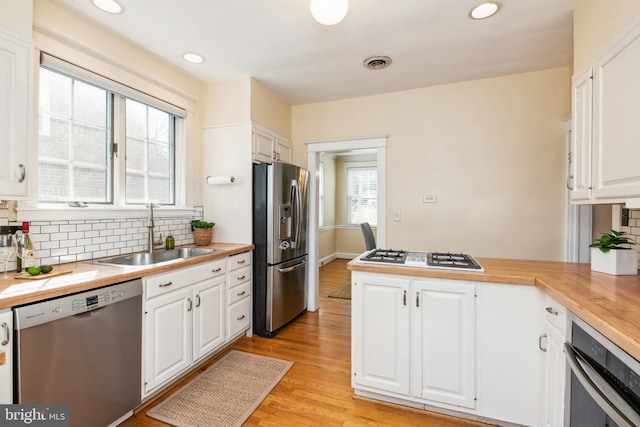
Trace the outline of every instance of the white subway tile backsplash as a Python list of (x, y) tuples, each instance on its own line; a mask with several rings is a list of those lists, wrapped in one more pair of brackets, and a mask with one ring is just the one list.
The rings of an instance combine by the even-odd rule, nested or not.
[[(30, 226), (30, 232), (36, 253), (37, 263), (54, 265), (68, 262), (83, 261), (110, 256), (125, 254), (147, 250), (149, 231), (146, 218), (142, 219), (125, 219), (119, 220), (106, 218), (94, 220), (31, 221)], [(203, 219), (203, 207), (195, 207), (192, 218), (163, 217), (161, 210), (154, 211), (155, 237), (158, 241), (161, 234), (163, 241), (170, 234), (174, 237), (176, 246), (194, 243), (190, 223), (192, 219)], [(9, 262), (8, 269), (15, 268), (15, 262)], [(20, 221), (10, 225), (21, 225)]]

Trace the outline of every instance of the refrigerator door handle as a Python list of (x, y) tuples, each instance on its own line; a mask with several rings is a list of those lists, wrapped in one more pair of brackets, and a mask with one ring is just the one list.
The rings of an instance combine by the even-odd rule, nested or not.
[(298, 269), (306, 265), (306, 261), (303, 261), (299, 263), (289, 267), (283, 268), (278, 268), (277, 271), (281, 273), (285, 273), (290, 272), (294, 270)]
[(300, 238), (301, 220), (302, 204), (300, 192), (299, 184), (298, 180), (292, 180), (291, 185), (291, 201), (294, 206), (293, 213), (293, 227), (295, 228), (292, 233), (293, 236), (291, 240), (291, 247), (296, 248)]

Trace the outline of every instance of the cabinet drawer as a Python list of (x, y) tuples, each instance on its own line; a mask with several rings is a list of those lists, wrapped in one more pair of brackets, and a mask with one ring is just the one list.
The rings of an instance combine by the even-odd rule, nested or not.
[(234, 336), (241, 331), (250, 327), (251, 321), (251, 298), (245, 298), (230, 306), (228, 313), (228, 336), (229, 338)]
[(544, 299), (545, 316), (546, 320), (556, 327), (562, 334), (566, 336), (567, 317), (567, 313), (566, 308), (561, 305), (551, 297), (545, 294)]
[(223, 259), (201, 264), (143, 278), (146, 299), (151, 298), (213, 277), (225, 274), (226, 270), (226, 259)]
[(230, 271), (247, 266), (251, 265), (252, 252), (248, 251), (249, 252), (244, 252), (239, 254), (233, 255), (229, 257), (229, 271)]
[(228, 291), (228, 304), (232, 304), (244, 298), (248, 297), (251, 293), (251, 281), (247, 281), (240, 285)]
[(229, 289), (233, 288), (245, 282), (250, 281), (251, 277), (251, 266), (239, 270), (235, 270), (229, 273), (228, 280)]

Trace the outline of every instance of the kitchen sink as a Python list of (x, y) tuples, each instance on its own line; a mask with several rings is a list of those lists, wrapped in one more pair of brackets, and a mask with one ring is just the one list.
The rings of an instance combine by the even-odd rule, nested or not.
[(136, 253), (111, 257), (99, 259), (94, 261), (96, 263), (112, 265), (129, 266), (146, 266), (171, 261), (192, 258), (198, 256), (210, 254), (221, 251), (218, 249), (194, 248), (189, 247), (185, 248), (180, 248), (169, 250), (164, 250), (151, 253), (146, 252), (142, 253)]

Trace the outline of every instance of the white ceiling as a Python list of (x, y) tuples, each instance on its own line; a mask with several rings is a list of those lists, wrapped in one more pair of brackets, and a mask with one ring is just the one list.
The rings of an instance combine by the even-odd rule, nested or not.
[[(570, 65), (572, 58), (572, 11), (578, 0), (503, 0), (500, 12), (490, 20), (472, 21), (466, 15), (481, 0), (350, 0), (347, 16), (341, 23), (329, 27), (316, 23), (310, 15), (308, 0), (118, 0), (125, 8), (124, 14), (112, 15), (95, 9), (90, 0), (58, 0), (72, 8), (149, 50), (205, 82), (210, 83), (250, 76), (260, 81), (292, 105), (355, 97)], [(362, 66), (363, 59), (372, 55), (387, 55), (394, 61), (389, 68), (372, 72)], [(186, 63), (181, 55), (188, 51), (198, 52), (207, 58), (204, 64), (197, 65)]]

